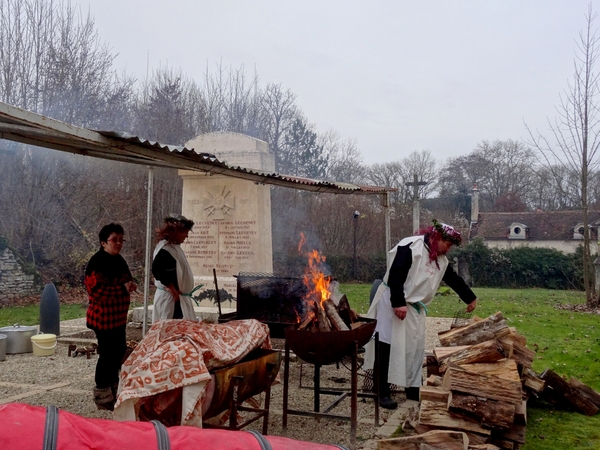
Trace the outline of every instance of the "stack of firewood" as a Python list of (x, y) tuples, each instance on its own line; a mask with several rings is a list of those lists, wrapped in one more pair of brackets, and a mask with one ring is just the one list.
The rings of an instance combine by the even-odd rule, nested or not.
[[(463, 449), (519, 449), (525, 442), (527, 418), (526, 410), (528, 400), (540, 398), (558, 404), (573, 407), (585, 414), (596, 414), (600, 405), (600, 394), (573, 378), (568, 383), (550, 369), (539, 375), (531, 368), (536, 352), (526, 347), (526, 339), (513, 328), (508, 326), (500, 311), (486, 319), (474, 318), (468, 325), (439, 333), (439, 339), (442, 346), (434, 349), (433, 355), (428, 355), (424, 364), (427, 368), (427, 383), (421, 389), (421, 403), (415, 417), (406, 421), (405, 425), (418, 433), (412, 440), (419, 436), (428, 437), (424, 442), (431, 449), (455, 448), (455, 441), (460, 440)], [(410, 449), (415, 448), (413, 443), (402, 444), (404, 437), (381, 442), (380, 448)], [(433, 435), (437, 444), (430, 444)]]
[(357, 313), (351, 309), (346, 296), (342, 295), (337, 305), (331, 298), (323, 301), (311, 301), (308, 305), (306, 313), (303, 319), (298, 326), (298, 330), (304, 330), (325, 332), (334, 331), (346, 331), (360, 325), (357, 321), (358, 319)]

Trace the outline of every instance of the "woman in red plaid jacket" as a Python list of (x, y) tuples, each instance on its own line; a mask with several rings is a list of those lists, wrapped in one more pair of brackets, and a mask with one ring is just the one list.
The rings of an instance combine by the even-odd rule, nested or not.
[(95, 373), (95, 379), (94, 400), (98, 408), (112, 410), (116, 399), (121, 363), (126, 351), (126, 328), (127, 318), (130, 302), (130, 293), (137, 289), (127, 264), (120, 254), (124, 241), (123, 237), (124, 233), (123, 227), (119, 224), (112, 223), (103, 227), (99, 234), (101, 249), (91, 257), (86, 269), (85, 284), (89, 298), (89, 304), (86, 316), (87, 327), (94, 331), (97, 339), (99, 356)]

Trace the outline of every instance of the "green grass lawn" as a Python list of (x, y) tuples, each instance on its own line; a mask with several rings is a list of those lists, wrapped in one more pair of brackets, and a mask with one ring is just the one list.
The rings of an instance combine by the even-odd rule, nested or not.
[[(474, 313), (484, 318), (500, 310), (510, 325), (527, 338), (527, 345), (537, 353), (533, 368), (538, 374), (549, 367), (559, 374), (569, 377), (573, 376), (600, 392), (600, 316), (557, 309), (558, 304), (576, 304), (585, 303), (582, 292), (559, 291), (536, 289), (521, 290), (517, 289), (498, 289), (474, 288), (479, 304)], [(522, 450), (578, 450), (600, 448), (600, 414), (592, 417), (585, 416), (578, 413), (556, 410), (549, 406), (537, 404), (528, 408), (527, 441)], [(451, 290), (442, 288), (429, 308), (429, 315), (435, 317), (454, 317), (460, 311), (464, 311), (465, 306)], [(18, 323), (24, 325), (34, 325), (39, 323), (39, 305), (0, 309), (0, 328)], [(342, 284), (339, 291), (346, 294), (353, 308), (360, 313), (366, 313), (369, 306), (369, 294), (371, 286), (367, 284)], [(74, 304), (61, 305), (60, 316), (64, 320), (85, 316), (85, 306)]]

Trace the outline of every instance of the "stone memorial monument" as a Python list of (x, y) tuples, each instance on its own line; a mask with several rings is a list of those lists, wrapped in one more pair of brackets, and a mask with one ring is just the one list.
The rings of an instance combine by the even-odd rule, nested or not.
[[(237, 285), (234, 276), (240, 272), (273, 273), (272, 251), (270, 186), (259, 185), (251, 181), (220, 175), (208, 174), (180, 169), (179, 174), (183, 180), (182, 214), (194, 220), (195, 224), (186, 242), (182, 245), (194, 273), (196, 284), (203, 284), (205, 289), (214, 289), (213, 268), (217, 273), (219, 288), (224, 289), (235, 298)], [(227, 132), (216, 132), (200, 135), (187, 142), (185, 146), (199, 153), (210, 153), (230, 166), (238, 166), (259, 171), (274, 172), (274, 157), (269, 152), (266, 142), (239, 133)], [(223, 301), (222, 306), (235, 308), (235, 304)], [(203, 301), (202, 306), (214, 306), (213, 301)]]

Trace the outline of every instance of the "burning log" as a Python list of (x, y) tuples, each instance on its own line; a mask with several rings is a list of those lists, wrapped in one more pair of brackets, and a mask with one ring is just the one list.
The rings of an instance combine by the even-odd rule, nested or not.
[(339, 331), (348, 331), (349, 329), (340, 316), (335, 306), (334, 302), (330, 299), (323, 302), (323, 307), (334, 328)]
[(311, 310), (307, 314), (306, 318), (301, 323), (298, 328), (300, 330), (306, 329), (316, 318), (315, 312)]
[(357, 321), (358, 317), (357, 313), (353, 310), (351, 308), (347, 298), (345, 294), (339, 300), (337, 308), (340, 316), (343, 320), (346, 325), (350, 326)]
[(315, 307), (316, 311), (316, 315), (318, 327), (319, 332), (327, 332), (331, 331), (332, 326), (328, 317), (327, 318), (326, 310), (317, 304)]

